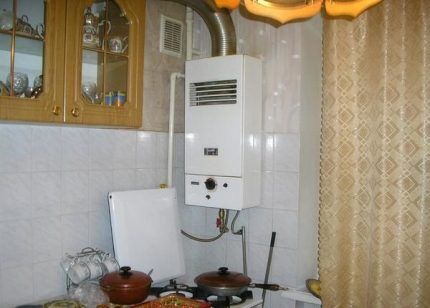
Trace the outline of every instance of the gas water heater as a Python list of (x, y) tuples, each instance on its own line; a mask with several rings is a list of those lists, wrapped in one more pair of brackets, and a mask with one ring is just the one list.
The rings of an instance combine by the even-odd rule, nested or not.
[(234, 55), (186, 61), (185, 94), (185, 204), (238, 210), (259, 205), (261, 188), (261, 146), (262, 114), (262, 69), (260, 60), (249, 56), (241, 55)]

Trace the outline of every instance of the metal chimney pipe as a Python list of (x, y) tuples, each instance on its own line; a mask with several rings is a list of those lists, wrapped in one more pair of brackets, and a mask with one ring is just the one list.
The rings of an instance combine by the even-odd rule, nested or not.
[(171, 1), (179, 3), (189, 7), (196, 11), (202, 18), (205, 22), (211, 35), (212, 47), (212, 56), (217, 56), (236, 55), (236, 35), (234, 25), (230, 14), (227, 9), (220, 9), (216, 7), (212, 0), (162, 0), (165, 1)]

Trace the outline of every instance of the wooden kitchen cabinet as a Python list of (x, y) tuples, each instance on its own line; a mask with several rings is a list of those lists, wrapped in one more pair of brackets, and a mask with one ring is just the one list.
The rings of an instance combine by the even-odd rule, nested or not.
[[(65, 21), (66, 0), (2, 0), (0, 4), (0, 52), (0, 119), (7, 120), (47, 122), (63, 122), (64, 89), (64, 55)], [(35, 88), (39, 87), (38, 92), (32, 91), (31, 87)], [(14, 83), (7, 81), (8, 76), (15, 76), (8, 79)]]
[[(143, 68), (145, 5), (145, 0), (1, 0), (0, 11), (9, 9), (1, 6), (10, 1), (10, 12), (16, 12), (12, 30), (0, 30), (0, 79), (6, 84), (7, 75), (17, 71), (16, 66), (24, 72), (43, 75), (43, 90), (38, 97), (28, 98), (19, 92), (12, 95), (5, 90), (0, 97), (0, 119), (47, 122), (58, 122), (107, 126), (140, 127), (142, 119), (143, 89)], [(39, 35), (36, 31), (34, 37), (18, 33), (16, 21), (24, 14), (30, 23), (32, 11), (44, 12), (44, 17), (38, 17), (46, 30), (46, 34)], [(21, 36), (40, 44), (38, 54), (32, 56), (36, 61), (25, 61), (19, 58)], [(34, 63), (40, 63), (40, 69), (32, 72)], [(29, 53), (34, 52), (30, 49), (20, 48)], [(38, 24), (31, 24), (32, 28), (36, 29)], [(1, 61), (8, 56), (9, 61)]]
[[(65, 117), (67, 123), (91, 124), (136, 127), (141, 126), (142, 116), (143, 84), (143, 64), (145, 9), (145, 1), (139, 0), (80, 0), (78, 1), (68, 1), (66, 29), (67, 36), (66, 43), (66, 70), (65, 79), (66, 83), (65, 92), (66, 96)], [(91, 27), (86, 27), (93, 23), (97, 27), (98, 37), (94, 40)], [(95, 15), (95, 22), (88, 21), (91, 17)]]

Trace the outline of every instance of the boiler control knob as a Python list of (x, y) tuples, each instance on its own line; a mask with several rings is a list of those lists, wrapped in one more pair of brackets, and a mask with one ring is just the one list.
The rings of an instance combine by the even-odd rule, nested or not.
[(210, 178), (209, 178), (205, 181), (205, 185), (208, 191), (209, 190), (214, 190), (217, 184), (216, 183), (214, 179)]

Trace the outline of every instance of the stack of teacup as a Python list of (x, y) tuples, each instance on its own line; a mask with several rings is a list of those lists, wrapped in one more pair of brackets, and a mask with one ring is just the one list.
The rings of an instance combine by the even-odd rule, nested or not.
[(110, 254), (97, 249), (86, 247), (81, 252), (74, 255), (66, 254), (64, 258), (61, 260), (60, 264), (67, 276), (67, 289), (69, 289), (72, 284), (77, 285), (88, 280), (94, 280), (99, 278), (107, 273), (113, 272), (119, 270), (119, 265), (116, 259)]

